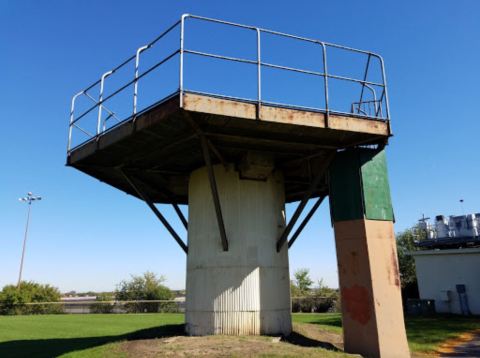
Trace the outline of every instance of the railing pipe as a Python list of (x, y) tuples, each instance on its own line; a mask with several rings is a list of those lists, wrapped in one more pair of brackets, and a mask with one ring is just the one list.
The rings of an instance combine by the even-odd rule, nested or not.
[(389, 101), (387, 89), (387, 83), (385, 69), (383, 57), (379, 55), (373, 54), (372, 55), (378, 58), (380, 62), (381, 66), (381, 70), (383, 86), (383, 92), (385, 100), (385, 104), (386, 114), (387, 119), (390, 120), (390, 116)]
[(98, 111), (97, 126), (97, 133), (95, 134), (99, 135), (100, 134), (101, 126), (102, 108), (103, 96), (104, 84), (105, 78), (106, 78), (112, 74), (115, 71), (111, 70), (106, 72), (101, 76), (100, 87), (100, 89), (98, 105), (99, 109)]
[[(369, 53), (368, 57), (366, 67), (365, 69), (363, 81), (365, 82), (367, 79), (369, 67), (371, 56)], [(362, 84), (362, 87), (359, 101), (360, 103), (362, 102), (364, 90), (365, 84)]]
[(141, 47), (137, 49), (136, 53), (135, 62), (134, 82), (133, 105), (133, 116), (135, 116), (137, 112), (137, 102), (138, 82), (139, 67), (140, 55), (141, 53), (151, 47), (151, 45), (150, 44)]
[(326, 46), (324, 42), (319, 42), (322, 48), (323, 65), (324, 79), (324, 89), (325, 105), (326, 121), (326, 125), (328, 128), (329, 112), (329, 97), (328, 80), (329, 74), (328, 76), (327, 55)]
[(184, 47), (185, 25), (185, 21), (188, 17), (192, 17), (191, 16), (190, 14), (184, 14), (181, 16), (180, 33), (180, 45), (179, 74), (179, 102), (180, 108), (183, 108), (183, 73), (184, 67), (183, 69), (184, 63)]
[(257, 40), (257, 93), (258, 109), (259, 111), (262, 99), (261, 92), (261, 68), (262, 64), (261, 59), (261, 32), (259, 28), (256, 28)]
[(67, 152), (70, 152), (71, 146), (72, 135), (72, 131), (74, 123), (74, 118), (75, 102), (78, 96), (82, 95), (84, 92), (85, 91), (80, 91), (72, 97), (71, 104), (70, 116), (69, 125), (69, 131), (67, 148)]

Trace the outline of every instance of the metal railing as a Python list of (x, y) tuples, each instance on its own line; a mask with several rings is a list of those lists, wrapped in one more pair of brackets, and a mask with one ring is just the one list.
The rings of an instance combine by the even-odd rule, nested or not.
[[(106, 72), (95, 82), (73, 96), (71, 103), (67, 152), (70, 153), (72, 149), (89, 141), (97, 139), (103, 133), (114, 127), (108, 123), (113, 119), (118, 123), (131, 119), (135, 120), (138, 115), (160, 102), (169, 98), (173, 95), (179, 94), (180, 100), (180, 107), (183, 107), (183, 97), (186, 92), (190, 92), (254, 102), (259, 105), (266, 104), (289, 107), (293, 107), (323, 112), (328, 116), (331, 113), (351, 115), (386, 121), (390, 120), (388, 97), (384, 62), (381, 56), (371, 52), (271, 30), (188, 14), (183, 14), (181, 19), (167, 29), (148, 44), (137, 49), (136, 53), (114, 68)], [(185, 88), (184, 83), (185, 55), (189, 55), (248, 64), (256, 66), (256, 98), (244, 98), (217, 93), (209, 93)], [(193, 19), (201, 21), (229, 26), (256, 32), (256, 59), (233, 57), (190, 49), (185, 46), (186, 31), (184, 26), (188, 19)], [(294, 105), (287, 103), (264, 100), (262, 94), (262, 72), (263, 68), (268, 68), (319, 77), (323, 79), (323, 87), (319, 90), (324, 106), (312, 107)], [(288, 66), (262, 61), (262, 33), (312, 44), (319, 46), (323, 54), (319, 60), (321, 71), (315, 71), (307, 69)], [(138, 111), (138, 81), (143, 78), (159, 67), (177, 56), (179, 57), (179, 77), (177, 91), (152, 104)], [(357, 54), (367, 58), (363, 78), (356, 78), (335, 74), (328, 71), (327, 59), (330, 48)], [(180, 32), (179, 46), (150, 67), (140, 73), (140, 59), (142, 54), (150, 50), (169, 33), (179, 28)], [(345, 81), (359, 85), (359, 100), (351, 102), (350, 112), (343, 111), (333, 106), (329, 86), (331, 80)], [(105, 103), (132, 86), (132, 111), (124, 118), (120, 118), (114, 110), (106, 106)], [(130, 63), (134, 65), (132, 78), (108, 95), (104, 93), (105, 83), (108, 78)], [(380, 82), (371, 81), (367, 80), (372, 61), (375, 57), (380, 63)], [(91, 131), (79, 123), (97, 110), (95, 130)], [(86, 98), (93, 104), (80, 114), (76, 113), (76, 101), (82, 97)], [(71, 144), (74, 130), (81, 132), (87, 136), (86, 140), (75, 145)], [(89, 92), (98, 87), (98, 93), (96, 97)], [(371, 96), (366, 95), (367, 90)]]

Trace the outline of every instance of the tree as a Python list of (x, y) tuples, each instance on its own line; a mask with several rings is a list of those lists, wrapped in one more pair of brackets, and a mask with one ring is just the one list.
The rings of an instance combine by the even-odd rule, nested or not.
[(415, 261), (410, 252), (418, 250), (418, 248), (415, 244), (415, 241), (426, 235), (425, 231), (416, 226), (414, 226), (396, 234), (396, 238), (399, 267), (402, 294), (404, 298), (418, 298), (418, 288), (415, 265)]
[(320, 297), (329, 298), (333, 297), (334, 298), (338, 298), (338, 290), (329, 287), (325, 284), (324, 283), (323, 279), (321, 279), (317, 281), (317, 287), (313, 290), (315, 295)]
[(39, 302), (59, 302), (61, 295), (58, 289), (47, 284), (41, 284), (31, 281), (22, 281), (19, 286), (11, 285), (7, 285), (3, 287), (2, 291), (0, 291), (0, 313), (7, 314), (14, 314), (29, 313), (24, 306), (26, 303)]
[(173, 294), (171, 290), (162, 283), (165, 282), (164, 276), (157, 277), (154, 273), (146, 271), (143, 275), (139, 276), (132, 275), (131, 280), (128, 281), (124, 280), (117, 286), (117, 290), (115, 292), (115, 296), (116, 300), (124, 301), (141, 300), (168, 300), (173, 298)]
[(309, 270), (304, 268), (296, 271), (294, 275), (295, 281), (294, 279), (294, 284), (298, 290), (298, 294), (303, 296), (304, 295), (308, 294), (310, 290), (313, 283), (309, 276)]

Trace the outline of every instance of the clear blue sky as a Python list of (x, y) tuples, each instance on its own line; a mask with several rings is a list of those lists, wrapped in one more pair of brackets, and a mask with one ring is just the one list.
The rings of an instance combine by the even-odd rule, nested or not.
[[(0, 100), (2, 121), (0, 195), (0, 285), (16, 282), (27, 206), (16, 201), (28, 191), (45, 196), (45, 200), (34, 205), (24, 272), (25, 279), (51, 283), (63, 290), (109, 290), (130, 274), (150, 270), (166, 276), (168, 285), (176, 289), (184, 288), (186, 257), (144, 204), (138, 200), (64, 165), (69, 104), (72, 95), (135, 51), (137, 47), (152, 39), (185, 12), (249, 24), (374, 51), (383, 55), (386, 62), (394, 136), (388, 148), (389, 170), (398, 231), (415, 223), (422, 214), (460, 214), (459, 198), (465, 198), (465, 212), (480, 212), (480, 173), (478, 143), (480, 132), (480, 68), (480, 2), (476, 1), (235, 1), (16, 1), (3, 0), (0, 4)], [(323, 278), (331, 286), (337, 286), (336, 258), (327, 205), (323, 206), (290, 251), (291, 273), (301, 267), (310, 268), (313, 279)], [(185, 233), (176, 220), (174, 225), (185, 238)], [(174, 217), (170, 209), (165, 208), (169, 217)]]

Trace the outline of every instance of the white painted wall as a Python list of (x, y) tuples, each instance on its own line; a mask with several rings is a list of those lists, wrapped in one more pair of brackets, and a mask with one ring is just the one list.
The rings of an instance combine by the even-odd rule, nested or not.
[(232, 165), (226, 170), (220, 164), (214, 168), (229, 245), (229, 251), (223, 252), (206, 168), (198, 169), (191, 174), (189, 186), (189, 218), (186, 297), (186, 328), (188, 333), (192, 335), (225, 334), (233, 335), (242, 334), (287, 334), (291, 331), (290, 294), (288, 255), (287, 244), (278, 254), (276, 250), (276, 242), (285, 225), (284, 206), (284, 186), (282, 173), (278, 172), (271, 174), (266, 181), (240, 179), (238, 173)]
[[(461, 314), (458, 294), (456, 290), (456, 284), (465, 284), (468, 297), (469, 305), (472, 314), (480, 315), (480, 248), (464, 248), (465, 249), (430, 250), (411, 252), (415, 259), (420, 298), (425, 299), (434, 299), (437, 312)], [(450, 299), (451, 300), (447, 300), (447, 294)], [(450, 291), (448, 295), (446, 291)]]

